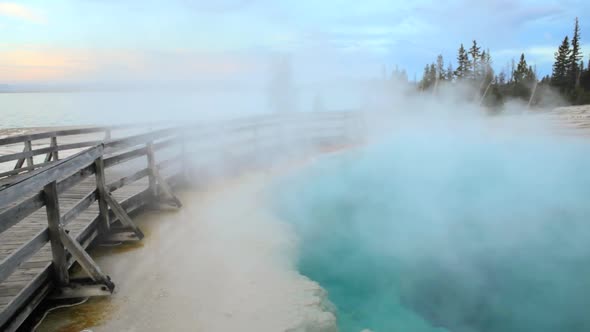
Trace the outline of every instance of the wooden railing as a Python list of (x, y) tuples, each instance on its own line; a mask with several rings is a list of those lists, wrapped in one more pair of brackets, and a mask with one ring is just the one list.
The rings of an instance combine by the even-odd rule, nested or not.
[[(98, 237), (106, 238), (122, 234), (140, 240), (144, 235), (129, 216), (130, 212), (157, 201), (169, 203), (179, 207), (182, 203), (174, 196), (173, 187), (178, 184), (189, 168), (213, 155), (217, 163), (241, 168), (284, 156), (294, 151), (303, 151), (302, 147), (320, 147), (328, 145), (347, 145), (358, 140), (358, 118), (355, 114), (335, 112), (282, 116), (263, 116), (204, 125), (194, 125), (156, 130), (119, 139), (108, 139), (108, 133), (103, 141), (74, 143), (35, 150), (30, 149), (32, 140), (50, 138), (53, 143), (58, 136), (102, 132), (109, 133), (109, 128), (91, 128), (49, 132), (1, 139), (0, 144), (25, 143), (25, 152), (0, 157), (0, 161), (18, 160), (17, 164), (33, 155), (46, 154), (49, 164), (26, 166), (31, 167), (26, 175), (14, 175), (0, 192), (0, 233), (4, 232), (43, 207), (46, 211), (47, 225), (0, 262), (0, 284), (49, 242), (51, 246), (51, 260), (42, 273), (23, 289), (0, 314), (0, 327), (5, 323), (26, 305), (24, 314), (28, 315), (37, 303), (30, 303), (41, 288), (45, 293), (57, 287), (65, 297), (111, 293), (114, 283), (100, 269), (84, 249)], [(89, 189), (69, 211), (60, 211), (60, 196), (84, 181), (93, 182)], [(67, 226), (97, 201), (99, 213), (75, 236), (69, 233)], [(68, 270), (77, 261), (94, 282), (90, 287), (72, 286)], [(147, 177), (147, 188), (122, 201), (117, 201), (113, 193)], [(59, 160), (57, 151), (73, 147), (89, 147), (65, 159)], [(121, 171), (127, 171), (132, 167), (118, 167), (123, 164), (134, 163), (133, 172), (121, 176)], [(107, 182), (105, 171), (118, 168), (111, 173), (117, 177)]]
[(111, 140), (113, 131), (128, 132), (140, 128), (138, 125), (128, 126), (94, 127), (79, 128), (40, 132), (3, 138), (0, 138), (0, 147), (6, 148), (8, 145), (14, 149), (22, 145), (22, 152), (17, 152), (0, 155), (0, 165), (14, 162), (14, 166), (0, 168), (0, 188), (9, 184), (9, 181), (14, 181), (14, 176), (30, 172), (35, 170), (52, 164), (60, 159), (60, 152), (70, 155), (83, 149), (95, 146), (105, 141)]

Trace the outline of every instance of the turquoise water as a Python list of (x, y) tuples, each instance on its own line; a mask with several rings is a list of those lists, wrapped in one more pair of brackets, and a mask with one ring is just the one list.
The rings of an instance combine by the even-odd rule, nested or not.
[(300, 241), (299, 271), (322, 284), (336, 308), (340, 331), (360, 331), (366, 328), (375, 331), (499, 331), (590, 331), (590, 165), (590, 144), (572, 139), (509, 136), (483, 137), (476, 130), (454, 131), (439, 130), (425, 134), (400, 133), (387, 142), (322, 160), (276, 185), (276, 213), (293, 224)]

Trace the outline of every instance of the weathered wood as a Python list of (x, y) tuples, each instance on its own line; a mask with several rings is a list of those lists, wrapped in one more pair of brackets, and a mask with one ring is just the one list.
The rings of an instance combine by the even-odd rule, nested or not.
[[(17, 161), (14, 168), (13, 169), (15, 170), (21, 168), (22, 168), (23, 165), (25, 160), (26, 159), (22, 158), (18, 160)], [(23, 152), (26, 152), (27, 150), (26, 145), (23, 149)]]
[(55, 292), (51, 294), (50, 299), (55, 300), (65, 299), (80, 298), (94, 297), (103, 296), (108, 296), (112, 294), (112, 290), (108, 286), (101, 284), (95, 284), (77, 283), (72, 281), (71, 283), (66, 286), (59, 287)]
[(117, 180), (113, 181), (107, 185), (106, 185), (108, 192), (112, 192), (126, 185), (134, 182), (144, 177), (149, 176), (150, 172), (149, 168), (145, 168), (131, 175), (121, 178)]
[(20, 310), (15, 318), (4, 328), (4, 332), (14, 332), (18, 330), (20, 326), (26, 319), (49, 293), (51, 288), (51, 283), (45, 283), (28, 302), (26, 306)]
[(151, 171), (153, 172), (154, 176), (156, 179), (160, 189), (176, 206), (176, 207), (181, 209), (182, 205), (179, 199), (173, 194), (171, 189), (166, 181), (161, 175), (157, 167), (154, 167)]
[(136, 146), (137, 145), (142, 145), (149, 141), (153, 141), (159, 139), (161, 139), (174, 134), (177, 129), (175, 128), (169, 128), (167, 129), (162, 129), (154, 131), (147, 133), (135, 135), (120, 139), (114, 140), (109, 141), (104, 143), (105, 149), (118, 149)]
[(106, 236), (101, 238), (101, 243), (112, 243), (131, 242), (135, 242), (138, 240), (136, 234), (132, 231), (128, 231), (130, 232), (119, 232), (111, 234), (109, 234)]
[(59, 151), (69, 150), (73, 149), (77, 149), (87, 147), (91, 147), (96, 146), (102, 144), (102, 141), (98, 140), (94, 140), (96, 141), (89, 141), (81, 142), (66, 144), (59, 145), (56, 150), (56, 152)]
[[(58, 148), (54, 147), (49, 147), (33, 150), (28, 150), (28, 146), (23, 152), (5, 155), (0, 156), (0, 163), (3, 162), (12, 161), (10, 160), (26, 159), (28, 163), (30, 159), (31, 161), (33, 156), (44, 154), (55, 151)], [(29, 166), (33, 165), (32, 164), (26, 164)]]
[[(33, 151), (32, 147), (32, 143), (30, 140), (26, 140), (28, 141), (25, 141), (25, 147), (28, 152), (32, 152)], [(26, 158), (27, 166), (30, 167), (34, 165), (33, 158), (34, 157), (30, 156)]]
[(112, 291), (115, 286), (107, 275), (103, 273), (99, 267), (90, 256), (78, 242), (74, 239), (64, 230), (62, 226), (59, 226), (59, 233), (61, 240), (63, 244), (82, 267), (95, 282), (104, 284)]
[[(119, 153), (103, 160), (103, 167), (113, 166), (148, 154), (146, 143), (152, 142), (152, 167), (142, 170), (132, 169), (131, 174), (110, 183), (104, 191), (117, 190), (114, 194), (105, 195), (109, 221), (115, 227), (121, 224), (132, 230), (135, 236), (137, 228), (129, 216), (153, 202), (152, 188), (144, 189), (149, 181), (141, 178), (152, 174), (158, 190), (164, 199), (173, 197), (172, 187), (183, 183), (180, 170), (185, 166), (187, 153), (194, 153), (205, 159), (219, 158), (219, 151), (208, 147), (228, 147), (236, 162), (243, 166), (254, 149), (257, 141), (261, 142), (261, 151), (270, 155), (272, 151), (281, 152), (276, 140), (271, 140), (281, 124), (288, 123), (289, 139), (282, 143), (291, 144), (309, 135), (312, 144), (333, 146), (344, 126), (335, 125), (340, 121), (337, 116), (326, 117), (326, 123), (312, 128), (310, 119), (317, 116), (297, 115), (293, 116), (262, 116), (252, 120), (223, 121), (219, 127), (191, 125), (133, 136), (128, 139), (107, 141), (108, 150), (103, 149), (98, 155)], [(6, 222), (6, 218), (13, 216), (21, 218), (43, 205), (42, 201), (25, 197), (36, 197), (43, 186), (32, 188), (15, 200), (10, 197), (18, 191), (23, 192), (24, 185), (32, 185), (31, 178), (41, 178), (37, 184), (47, 181), (47, 177), (53, 176), (62, 209), (70, 209), (61, 220), (73, 219), (68, 226), (70, 239), (75, 239), (81, 248), (85, 248), (101, 234), (101, 240), (108, 238), (98, 228), (106, 223), (100, 219), (100, 204), (89, 205), (93, 195), (99, 196), (98, 178), (85, 180), (89, 175), (98, 173), (95, 158), (68, 173), (48, 174), (46, 168), (61, 167), (63, 159), (39, 169), (36, 164), (30, 172), (17, 177), (11, 175), (29, 171), (28, 167), (5, 176), (10, 176), (9, 187), (0, 191), (0, 228), (11, 232), (0, 249), (0, 257), (7, 257), (33, 237), (27, 234), (35, 234), (46, 227), (46, 219), (39, 213), (33, 213), (22, 223), (13, 228), (17, 222)], [(40, 273), (46, 273), (42, 283), (37, 279), (23, 288), (15, 298), (0, 299), (0, 329), (6, 328), (8, 319), (19, 324), (15, 317), (17, 311), (23, 312), (36, 294), (52, 280), (46, 271), (52, 272), (53, 267), (45, 263), (51, 256), (50, 246), (46, 245), (38, 254), (28, 259), (6, 281), (14, 284), (0, 284), (0, 298), (5, 294), (13, 294)], [(97, 142), (76, 142), (64, 148), (80, 148)], [(108, 176), (121, 176), (118, 169), (108, 169)], [(128, 239), (132, 234), (118, 233), (116, 239)], [(319, 134), (321, 127), (329, 128), (329, 135)], [(67, 267), (74, 262), (75, 257), (67, 255)], [(176, 145), (180, 148), (183, 153), (176, 155)], [(328, 140), (316, 138), (322, 136), (331, 136)], [(74, 219), (74, 211), (83, 211)], [(56, 152), (65, 147), (59, 146)], [(97, 147), (90, 147), (89, 152)]]
[(36, 169), (44, 167), (49, 165), (53, 163), (53, 161), (48, 161), (50, 162), (46, 162), (32, 165), (32, 166), (19, 167), (19, 168), (7, 171), (0, 173), (0, 178), (6, 177), (8, 176), (15, 175), (26, 172), (27, 171)]
[(149, 187), (154, 197), (158, 197), (158, 189), (156, 181), (156, 175), (154, 171), (156, 169), (155, 154), (154, 156), (153, 144), (154, 143), (150, 142), (146, 144), (147, 154), (147, 160), (149, 172)]
[(57, 141), (57, 137), (54, 136), (50, 138), (50, 147), (54, 147), (56, 148), (55, 150), (57, 151), (47, 153), (44, 163), (50, 162), (53, 157), (53, 160), (58, 160)]
[(52, 182), (68, 176), (93, 163), (95, 159), (102, 155), (102, 147), (100, 146), (95, 148), (79, 153), (69, 158), (59, 161), (52, 165), (40, 170), (36, 176), (32, 176), (19, 181), (2, 190), (2, 195), (0, 195), (0, 207), (3, 207), (20, 199)]
[[(151, 196), (147, 189), (143, 191), (132, 196), (127, 199), (123, 200), (120, 204), (125, 211), (129, 212), (135, 211), (148, 203)], [(76, 239), (85, 247), (94, 240), (94, 238), (98, 236), (97, 229), (99, 221), (98, 215), (84, 227), (80, 232)], [(109, 212), (109, 217), (112, 224), (119, 219), (111, 209)], [(127, 229), (133, 230), (131, 227)], [(112, 225), (110, 229), (113, 229)]]
[(66, 225), (77, 217), (96, 201), (98, 196), (98, 191), (99, 190), (95, 189), (80, 200), (75, 206), (62, 216), (61, 221), (61, 225)]
[(0, 213), (0, 233), (1, 233), (13, 226), (23, 219), (39, 209), (44, 205), (44, 201), (42, 195), (38, 193), (15, 206), (5, 210)]
[(49, 138), (53, 136), (66, 136), (86, 134), (94, 133), (103, 131), (108, 128), (102, 127), (87, 127), (89, 128), (68, 129), (55, 131), (51, 131), (38, 133), (13, 136), (0, 139), (0, 145), (5, 145), (24, 142), (28, 140), (36, 140)]
[(90, 176), (94, 174), (95, 170), (94, 165), (90, 165), (85, 167), (63, 180), (58, 182), (58, 193), (62, 193), (76, 185)]
[(177, 156), (172, 156), (166, 159), (161, 161), (156, 164), (156, 167), (160, 170), (164, 169), (179, 163), (180, 160), (181, 164), (183, 159), (181, 155), (175, 155)]
[(58, 198), (57, 185), (55, 181), (46, 185), (43, 190), (45, 201), (48, 223), (49, 237), (51, 244), (52, 255), (53, 259), (54, 275), (58, 285), (67, 285), (69, 281), (69, 277), (65, 250), (64, 245), (61, 240), (60, 231), (60, 215)]
[(122, 224), (133, 229), (133, 230), (139, 239), (143, 239), (144, 235), (142, 232), (135, 224), (127, 214), (124, 208), (113, 198), (111, 193), (108, 193), (105, 197), (108, 204), (111, 208), (113, 212)]
[(48, 229), (45, 229), (40, 232), (28, 242), (24, 244), (10, 255), (4, 259), (0, 263), (0, 283), (7, 279), (20, 265), (34, 254), (49, 241), (49, 236)]
[(0, 326), (7, 322), (30, 298), (35, 292), (45, 284), (46, 284), (50, 273), (50, 263), (46, 263), (46, 268), (42, 270), (42, 272), (35, 276), (31, 282), (12, 299), (4, 309), (0, 311)]
[(142, 156), (146, 154), (147, 153), (147, 149), (146, 147), (142, 147), (110, 157), (104, 159), (104, 162), (105, 168), (109, 168), (117, 164), (119, 164)]
[(99, 227), (102, 234), (107, 234), (109, 230), (110, 226), (108, 207), (108, 205), (105, 197), (108, 193), (105, 183), (105, 170), (103, 157), (101, 156), (95, 160), (94, 164), (95, 170), (96, 183), (97, 197), (99, 204), (99, 218), (100, 220)]
[(179, 137), (175, 136), (170, 138), (162, 140), (153, 144), (153, 150), (154, 152), (172, 146), (181, 144), (179, 141)]
[[(54, 161), (60, 160), (59, 159), (59, 149), (52, 153), (52, 157)], [(58, 147), (57, 136), (53, 136), (52, 138), (51, 136), (51, 144), (56, 147)]]

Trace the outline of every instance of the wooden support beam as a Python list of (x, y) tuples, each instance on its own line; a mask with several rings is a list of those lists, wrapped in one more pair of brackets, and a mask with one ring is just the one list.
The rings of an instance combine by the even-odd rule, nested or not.
[(48, 162), (52, 160), (58, 160), (57, 138), (56, 136), (55, 136), (54, 136), (50, 138), (50, 147), (55, 148), (54, 151), (48, 152), (45, 158), (45, 162)]
[(181, 154), (182, 158), (180, 159), (182, 163), (181, 167), (182, 171), (182, 176), (187, 180), (189, 179), (189, 175), (188, 173), (189, 167), (189, 163), (190, 159), (186, 147), (188, 138), (186, 134), (186, 129), (182, 129), (180, 138), (181, 142)]
[(113, 244), (124, 242), (134, 242), (138, 241), (138, 239), (134, 231), (129, 231), (127, 232), (122, 232), (112, 233), (105, 236), (101, 237), (101, 244), (110, 243), (115, 243)]
[(105, 285), (95, 283), (86, 285), (87, 284), (70, 283), (69, 285), (60, 287), (53, 293), (48, 297), (53, 300), (58, 300), (71, 299), (92, 297), (103, 296), (108, 296), (112, 294), (112, 290), (111, 290)]
[(69, 283), (69, 278), (66, 254), (64, 246), (61, 241), (59, 232), (61, 216), (60, 215), (56, 180), (44, 186), (43, 190), (48, 220), (49, 236), (51, 246), (53, 261), (54, 272), (57, 282), (57, 284), (61, 286)]
[(152, 142), (148, 142), (146, 146), (147, 154), (148, 169), (150, 170), (149, 179), (149, 187), (152, 193), (153, 197), (158, 197), (158, 189), (156, 180), (156, 176), (154, 170), (156, 169), (156, 165), (154, 151)]
[[(14, 170), (22, 168), (22, 167), (24, 164), (25, 158), (20, 158), (22, 159), (18, 159), (15, 165)], [(25, 146), (22, 153), (28, 152), (27, 151), (27, 149), (26, 144)]]
[(161, 175), (157, 167), (155, 167), (152, 171), (154, 176), (157, 180), (158, 185), (160, 190), (161, 191), (172, 201), (177, 208), (181, 208), (182, 204), (178, 198), (174, 195), (171, 189), (166, 181)]
[(94, 282), (106, 285), (110, 291), (114, 290), (115, 284), (111, 281), (110, 277), (103, 273), (99, 267), (79, 243), (69, 235), (67, 231), (61, 226), (59, 228), (59, 233), (61, 241), (68, 250), (80, 265), (88, 274), (89, 276)]
[(109, 230), (110, 226), (108, 206), (107, 202), (106, 197), (108, 193), (106, 187), (105, 180), (104, 165), (104, 161), (102, 156), (98, 157), (94, 163), (96, 179), (97, 192), (98, 196), (99, 210), (99, 229), (101, 234), (107, 234)]
[(113, 291), (106, 285), (98, 283), (92, 282), (89, 283), (84, 281), (80, 282), (72, 280), (70, 284), (61, 287), (56, 290), (48, 297), (53, 300), (58, 300), (78, 298), (82, 298), (102, 296), (110, 296)]
[[(33, 151), (32, 150), (32, 144), (31, 140), (27, 140), (26, 142), (25, 140), (25, 148), (27, 152)], [(30, 157), (26, 157), (27, 166), (33, 166), (34, 162), (33, 161), (33, 156), (28, 156)]]
[(120, 220), (123, 225), (132, 228), (139, 240), (143, 239), (144, 235), (127, 214), (123, 207), (114, 199), (110, 193), (106, 193), (105, 198), (107, 203), (111, 208), (116, 217)]

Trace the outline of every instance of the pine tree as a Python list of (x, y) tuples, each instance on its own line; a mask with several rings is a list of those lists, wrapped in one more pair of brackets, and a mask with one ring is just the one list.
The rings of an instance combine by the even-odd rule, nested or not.
[(480, 74), (484, 81), (484, 84), (487, 84), (493, 81), (494, 77), (494, 72), (492, 67), (492, 63), (491, 56), (489, 49), (487, 51), (483, 51), (482, 53), (481, 62), (481, 74)]
[(479, 63), (481, 56), (480, 49), (481, 49), (477, 44), (476, 40), (473, 40), (473, 42), (472, 46), (468, 52), (471, 57), (471, 61), (469, 65), (469, 69), (471, 76), (472, 79), (477, 79), (478, 77), (477, 78), (479, 71)]
[(515, 61), (513, 57), (511, 60), (510, 67), (510, 75), (509, 82), (510, 84), (514, 83), (514, 73), (516, 69)]
[(430, 66), (429, 76), (429, 80), (433, 85), (437, 78), (437, 69), (435, 63), (432, 63)]
[(420, 86), (421, 90), (425, 90), (429, 88), (430, 84), (429, 79), (431, 74), (430, 71), (430, 66), (428, 65), (426, 65), (424, 69), (423, 77), (420, 83)]
[(552, 85), (559, 88), (563, 93), (567, 87), (568, 78), (568, 74), (570, 66), (571, 52), (568, 35), (567, 37), (566, 35), (562, 43), (555, 54), (555, 61), (553, 65), (552, 75), (551, 80)]
[(440, 53), (437, 57), (436, 63), (436, 67), (437, 79), (440, 80), (445, 80), (445, 76), (444, 63), (443, 57)]
[(577, 86), (578, 79), (580, 71), (579, 62), (582, 58), (580, 47), (580, 32), (578, 19), (576, 16), (575, 23), (574, 32), (571, 43), (571, 51), (569, 59), (569, 65), (570, 63), (569, 72), (569, 82), (568, 87), (571, 91), (572, 89)]
[(448, 68), (447, 66), (446, 79), (447, 80), (452, 82), (454, 79), (454, 72), (452, 64), (453, 63), (449, 63)]
[(497, 80), (500, 85), (502, 85), (506, 84), (506, 73), (503, 71), (498, 75)]
[(457, 58), (458, 66), (455, 72), (455, 75), (459, 81), (467, 77), (469, 72), (469, 65), (470, 63), (468, 55), (463, 45), (464, 44), (461, 44), (459, 49)]
[(520, 60), (514, 73), (513, 74), (514, 80), (516, 84), (524, 82), (527, 77), (529, 70), (525, 57), (524, 53), (522, 53), (520, 59)]

